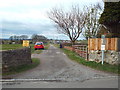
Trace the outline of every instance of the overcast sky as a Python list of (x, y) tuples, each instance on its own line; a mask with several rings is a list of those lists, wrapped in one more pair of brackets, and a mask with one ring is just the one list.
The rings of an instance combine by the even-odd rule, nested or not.
[[(82, 9), (84, 5), (88, 5), (98, 3), (96, 2), (101, 2), (99, 3), (103, 4), (103, 1), (101, 0), (0, 0), (0, 29), (2, 32), (2, 36), (0, 38), (8, 38), (12, 35), (23, 35), (21, 34), (28, 35), (29, 37), (33, 34), (38, 34), (43, 35), (50, 39), (50, 38), (55, 39), (68, 39), (65, 35), (59, 34), (58, 33), (55, 27), (54, 28), (54, 23), (49, 19), (46, 13), (52, 8), (57, 7), (65, 7), (63, 8), (68, 9), (74, 4), (76, 4), (80, 6), (81, 8)], [(84, 37), (80, 36), (79, 39), (81, 39)]]

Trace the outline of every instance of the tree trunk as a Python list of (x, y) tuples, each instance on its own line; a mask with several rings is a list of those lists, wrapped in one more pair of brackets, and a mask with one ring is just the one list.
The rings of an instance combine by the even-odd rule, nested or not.
[(71, 41), (72, 45), (75, 45), (75, 41)]

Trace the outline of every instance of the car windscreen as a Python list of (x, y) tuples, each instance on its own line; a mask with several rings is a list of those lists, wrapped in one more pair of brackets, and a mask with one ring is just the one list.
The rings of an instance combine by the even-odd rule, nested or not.
[(34, 45), (42, 45), (42, 43), (37, 43)]

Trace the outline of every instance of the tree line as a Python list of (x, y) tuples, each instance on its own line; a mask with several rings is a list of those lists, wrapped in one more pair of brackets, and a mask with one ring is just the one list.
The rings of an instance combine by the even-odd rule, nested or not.
[[(10, 36), (9, 39), (12, 40), (24, 40), (28, 39), (28, 35), (19, 35), (21, 36), (13, 35), (15, 36)], [(39, 40), (46, 40), (47, 38), (45, 36), (41, 35), (33, 34), (30, 39)]]
[(115, 37), (120, 38), (120, 1), (118, 0), (118, 2), (107, 2), (103, 3), (106, 4), (104, 6), (104, 10), (102, 14), (101, 15), (99, 22), (104, 25), (105, 25), (108, 31), (111, 35), (113, 37)]
[(23, 40), (28, 39), (28, 36), (27, 35), (23, 35), (19, 36), (15, 35), (14, 36), (10, 36), (9, 38), (11, 41), (16, 40)]
[[(12, 35), (14, 36), (10, 36), (9, 39), (11, 42), (22, 43), (22, 40), (28, 40), (29, 39), (28, 35), (23, 35), (17, 36), (19, 35)], [(47, 37), (43, 36), (44, 35), (33, 34), (30, 39), (31, 42), (34, 43), (38, 41), (41, 41), (46, 42), (47, 39), (48, 41)]]

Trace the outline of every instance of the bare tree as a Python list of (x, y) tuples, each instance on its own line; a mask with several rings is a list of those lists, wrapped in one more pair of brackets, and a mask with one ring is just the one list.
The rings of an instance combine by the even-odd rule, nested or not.
[(68, 36), (72, 43), (73, 44), (74, 44), (76, 40), (77, 40), (80, 35), (85, 24), (85, 22), (86, 14), (84, 12), (80, 11), (80, 10), (79, 6), (72, 6), (72, 9), (69, 11), (68, 12), (62, 9), (54, 8), (49, 12), (48, 13), (49, 18), (55, 23), (59, 32), (64, 34)]
[(88, 7), (86, 5), (85, 10), (87, 14), (87, 16), (84, 29), (83, 35), (86, 39), (94, 37), (96, 37), (98, 32), (100, 29), (101, 25), (99, 23), (100, 11), (101, 13), (102, 7), (99, 5), (101, 4), (95, 4), (97, 5), (92, 5)]

